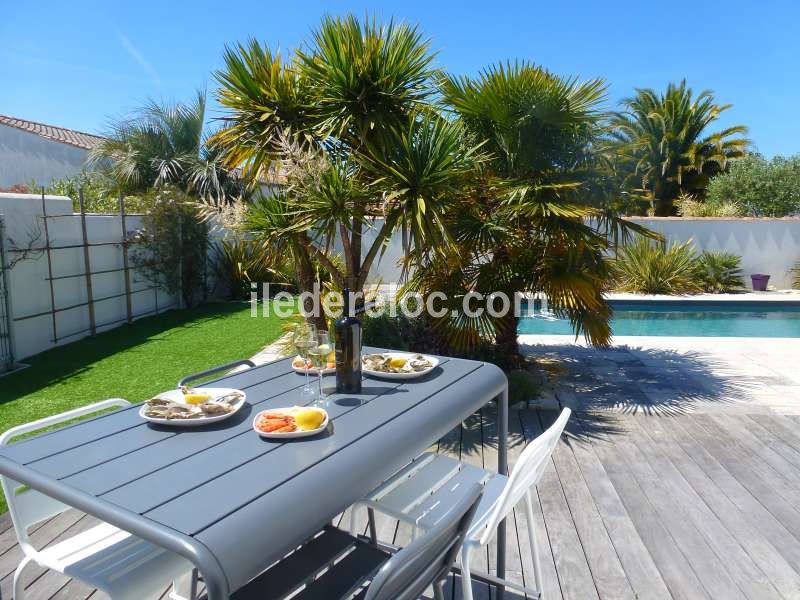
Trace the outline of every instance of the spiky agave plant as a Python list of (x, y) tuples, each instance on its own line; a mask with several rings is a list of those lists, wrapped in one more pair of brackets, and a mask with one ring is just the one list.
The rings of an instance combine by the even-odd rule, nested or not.
[(741, 265), (741, 257), (733, 253), (712, 251), (704, 251), (698, 256), (702, 273), (703, 284), (705, 291), (713, 293), (728, 293), (741, 291), (744, 289), (743, 272)]
[(655, 242), (640, 236), (631, 243), (620, 248), (612, 265), (613, 280), (616, 288), (621, 291), (651, 294), (677, 294), (696, 293), (703, 290), (702, 267), (691, 241), (669, 244), (665, 242)]

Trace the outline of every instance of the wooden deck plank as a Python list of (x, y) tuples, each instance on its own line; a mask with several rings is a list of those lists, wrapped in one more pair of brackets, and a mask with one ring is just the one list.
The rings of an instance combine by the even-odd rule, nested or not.
[(766, 468), (760, 468), (758, 463), (753, 464), (747, 455), (741, 451), (734, 445), (720, 442), (720, 434), (716, 431), (711, 431), (701, 426), (697, 419), (683, 419), (678, 423), (706, 450), (778, 520), (782, 526), (789, 530), (796, 539), (800, 541), (800, 512), (796, 508), (799, 504), (793, 504), (776, 491), (774, 485), (774, 477), (770, 478)]
[[(599, 598), (597, 590), (573, 520), (554, 466), (550, 460), (537, 489), (555, 562), (562, 595), (565, 600), (586, 600)], [(522, 422), (526, 437), (529, 442), (542, 433), (541, 425), (535, 412), (522, 415)]]
[[(598, 592), (600, 598), (634, 599), (634, 592), (629, 582), (587, 485), (582, 476), (571, 449), (567, 444), (560, 442), (554, 451), (553, 460), (557, 475), (559, 479)], [(540, 414), (543, 429), (549, 427), (557, 417), (557, 413)]]
[[(771, 421), (754, 418), (753, 417), (759, 415), (748, 415), (739, 419), (747, 429), (776, 453), (793, 466), (796, 470), (800, 469), (800, 451), (784, 438), (770, 426)], [(794, 477), (795, 484), (800, 478), (800, 473)]]
[(770, 430), (797, 451), (800, 451), (800, 429), (794, 421), (772, 414), (756, 414), (752, 415), (747, 415), (749, 419), (757, 423)]
[(698, 494), (764, 573), (775, 588), (787, 599), (800, 597), (800, 576), (773, 545), (766, 533), (758, 528), (758, 521), (751, 521), (750, 515), (742, 511), (725, 493), (694, 461), (692, 457), (681, 447), (673, 436), (669, 427), (671, 420), (664, 419), (644, 430), (654, 445), (660, 448), (673, 465)]
[[(590, 492), (627, 577), (638, 599), (643, 600), (668, 600), (672, 597), (657, 567), (642, 541), (629, 515), (601, 463), (595, 454), (589, 440), (580, 435), (572, 435), (568, 441), (579, 469)], [(580, 427), (572, 422), (568, 427), (568, 431), (578, 431)], [(577, 415), (571, 419), (581, 420), (582, 416)]]
[(709, 543), (707, 538), (692, 524), (690, 507), (677, 504), (673, 495), (676, 491), (670, 486), (666, 485), (663, 479), (651, 469), (645, 458), (633, 442), (633, 436), (630, 432), (626, 437), (626, 441), (620, 441), (615, 444), (617, 451), (647, 498), (655, 509), (665, 527), (682, 550), (691, 548), (692, 557), (691, 562), (696, 575), (710, 595), (714, 598), (740, 597), (742, 592), (725, 568), (719, 557)]
[(717, 557), (719, 567), (725, 570), (730, 578), (746, 596), (752, 600), (778, 600), (782, 597), (763, 572), (715, 514), (706, 504), (701, 496), (686, 480), (665, 455), (661, 448), (655, 446), (645, 431), (657, 427), (660, 419), (641, 417), (633, 417), (629, 421), (639, 427), (630, 434), (633, 443), (645, 462), (638, 468), (648, 471), (646, 475), (651, 482), (658, 482), (658, 493), (663, 493), (670, 505), (680, 510), (687, 519), (686, 524), (697, 530)]
[(731, 415), (710, 415), (706, 418), (702, 419), (701, 423), (716, 426), (716, 432), (723, 428), (739, 442), (746, 453), (750, 454), (751, 458), (767, 464), (787, 486), (795, 490), (800, 490), (800, 468), (775, 449), (780, 446), (780, 442), (776, 442), (769, 432), (765, 432), (758, 424), (754, 424), (750, 419), (744, 419), (739, 416)]
[[(713, 482), (722, 492), (741, 512), (755, 529), (762, 532), (772, 545), (796, 571), (800, 571), (800, 545), (796, 536), (786, 527), (786, 523), (779, 520), (753, 493), (753, 489), (759, 490), (759, 486), (746, 486), (731, 472), (704, 446), (691, 435), (689, 424), (683, 419), (663, 420), (659, 425), (668, 432), (684, 452), (707, 478)], [(684, 473), (693, 473), (695, 478), (702, 477), (688, 464), (684, 464)]]
[(642, 490), (637, 481), (629, 471), (615, 446), (619, 443), (618, 439), (624, 433), (617, 433), (607, 439), (584, 429), (584, 435), (591, 439), (593, 449), (623, 503), (643, 543), (648, 550), (675, 600), (692, 600), (709, 597), (692, 566), (662, 521), (661, 517)]

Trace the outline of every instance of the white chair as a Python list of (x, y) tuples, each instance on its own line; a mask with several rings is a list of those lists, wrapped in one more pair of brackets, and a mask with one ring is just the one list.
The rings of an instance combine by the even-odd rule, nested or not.
[(506, 586), (536, 598), (541, 597), (541, 571), (539, 553), (534, 533), (535, 524), (530, 493), (539, 481), (572, 412), (566, 407), (554, 423), (524, 449), (508, 477), (470, 465), (442, 455), (427, 453), (420, 456), (354, 506), (351, 513), (351, 532), (355, 526), (356, 507), (365, 506), (411, 525), (414, 537), (417, 529), (428, 530), (434, 527), (466, 490), (476, 482), (484, 485), (484, 494), (463, 544), (461, 556), (463, 600), (472, 600), (470, 559), (473, 552), (491, 541), (499, 524), (519, 503), (524, 501), (524, 510), (532, 556), (534, 579), (533, 589), (483, 574), (475, 573), (491, 583)]
[[(62, 513), (71, 507), (4, 476), (0, 476), (0, 482), (7, 501), (18, 542), (24, 556), (14, 574), (13, 589), (13, 600), (23, 600), (25, 591), (21, 575), (26, 566), (31, 562), (79, 580), (106, 593), (114, 600), (142, 600), (160, 597), (170, 582), (192, 572), (194, 566), (185, 559), (106, 523), (102, 523), (74, 536), (42, 549), (35, 548), (29, 539), (28, 528)], [(0, 436), (0, 445), (6, 446), (15, 438), (110, 408), (129, 407), (130, 403), (121, 399), (111, 399), (10, 429)]]

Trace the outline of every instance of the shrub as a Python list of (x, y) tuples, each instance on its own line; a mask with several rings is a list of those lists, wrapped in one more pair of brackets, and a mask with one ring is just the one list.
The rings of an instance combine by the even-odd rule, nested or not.
[[(115, 213), (119, 211), (119, 195), (115, 190), (112, 182), (96, 171), (84, 171), (75, 176), (52, 180), (47, 186), (42, 186), (33, 180), (27, 187), (31, 193), (41, 193), (42, 188), (46, 194), (64, 196), (71, 198), (73, 202), (73, 209), (76, 213), (80, 210), (79, 195), (79, 190), (83, 191), (85, 211), (94, 213)], [(150, 207), (154, 198), (153, 194), (142, 194), (135, 196), (125, 196), (126, 212), (146, 212)]]
[(368, 345), (405, 351), (440, 354), (446, 353), (446, 347), (424, 314), (414, 318), (407, 317), (398, 308), (394, 317), (387, 311), (377, 316), (362, 315), (362, 328), (363, 344)]
[(207, 296), (207, 254), (209, 250), (208, 224), (201, 218), (196, 205), (182, 192), (176, 188), (166, 187), (145, 194), (152, 206), (143, 219), (143, 228), (135, 233), (132, 240), (137, 245), (132, 255), (133, 264), (147, 280), (174, 295), (181, 294), (184, 307), (191, 307), (205, 300)]
[(791, 271), (793, 277), (792, 284), (793, 289), (800, 289), (800, 263), (799, 261)]
[(699, 200), (689, 195), (682, 195), (676, 202), (677, 211), (679, 216), (688, 217), (730, 217), (745, 216), (745, 211), (742, 205), (734, 201), (726, 201), (719, 203)]
[(525, 402), (537, 398), (540, 393), (542, 385), (542, 376), (528, 370), (516, 369), (507, 373), (509, 392), (509, 403), (512, 405), (518, 402)]
[(741, 257), (732, 253), (722, 252), (705, 251), (700, 255), (699, 259), (703, 272), (703, 286), (706, 292), (717, 293), (727, 293), (741, 291), (745, 288), (742, 276)]
[(274, 255), (259, 241), (240, 238), (229, 240), (223, 240), (215, 248), (215, 270), (217, 278), (231, 297), (238, 299), (249, 299), (253, 284), (270, 284), (270, 295), (282, 291), (294, 291), (294, 285), (291, 267), (285, 259)]
[(615, 287), (622, 291), (652, 294), (675, 294), (692, 293), (702, 291), (702, 273), (700, 264), (691, 242), (670, 245), (660, 242), (655, 242), (640, 236), (632, 243), (622, 247), (612, 265), (612, 274)]
[(800, 213), (800, 155), (788, 158), (777, 156), (769, 161), (758, 155), (752, 155), (734, 162), (728, 172), (713, 177), (708, 185), (706, 202), (715, 206), (733, 202), (741, 205), (745, 215), (760, 217), (781, 217)]

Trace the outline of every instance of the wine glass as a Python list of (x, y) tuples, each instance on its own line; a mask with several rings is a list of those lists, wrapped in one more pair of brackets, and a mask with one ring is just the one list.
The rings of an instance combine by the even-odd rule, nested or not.
[(293, 333), (293, 344), (299, 356), (303, 359), (305, 374), (305, 384), (301, 392), (301, 396), (313, 398), (315, 394), (310, 382), (308, 361), (309, 359), (309, 349), (317, 345), (317, 335), (316, 328), (313, 324), (305, 323), (301, 323), (296, 326)]
[(308, 354), (318, 374), (318, 384), (319, 388), (318, 397), (318, 403), (321, 407), (325, 402), (325, 396), (323, 388), (323, 371), (327, 366), (331, 354), (333, 350), (333, 344), (327, 331), (318, 331), (316, 338), (316, 345), (308, 349)]

